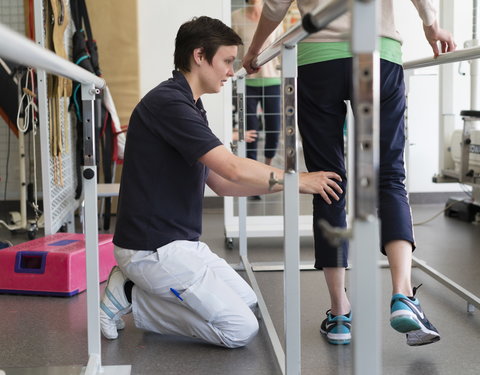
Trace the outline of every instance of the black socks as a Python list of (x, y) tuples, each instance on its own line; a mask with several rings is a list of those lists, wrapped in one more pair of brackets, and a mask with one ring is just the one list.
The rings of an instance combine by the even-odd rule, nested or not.
[(132, 289), (134, 285), (133, 281), (127, 280), (124, 285), (124, 290), (126, 297), (126, 298), (129, 303), (132, 303)]

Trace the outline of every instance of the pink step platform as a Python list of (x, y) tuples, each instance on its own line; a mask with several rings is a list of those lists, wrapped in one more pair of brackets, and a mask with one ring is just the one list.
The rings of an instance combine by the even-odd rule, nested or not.
[[(85, 261), (86, 257), (84, 235), (72, 233), (59, 233), (37, 239), (0, 250), (0, 293), (49, 295), (58, 296), (72, 296), (86, 290), (86, 268)], [(99, 234), (99, 277), (101, 282), (106, 280), (111, 269), (116, 263), (113, 252), (112, 234)]]

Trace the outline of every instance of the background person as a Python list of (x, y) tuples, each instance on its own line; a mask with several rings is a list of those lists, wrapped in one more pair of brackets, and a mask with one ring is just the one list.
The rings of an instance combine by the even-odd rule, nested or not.
[[(259, 112), (259, 105), (263, 114), (264, 122), (265, 139), (264, 148), (264, 163), (270, 166), (278, 148), (280, 127), (280, 86), (281, 82), (279, 66), (281, 59), (277, 57), (264, 65), (261, 71), (248, 75), (245, 82), (246, 86), (246, 124), (247, 130), (254, 130), (259, 131), (261, 127)], [(250, 44), (262, 12), (262, 0), (246, 0), (247, 6), (232, 12), (232, 27), (242, 39), (245, 46), (251, 45)], [(253, 159), (257, 160), (258, 143), (258, 139), (256, 139), (247, 144), (247, 157)], [(283, 33), (283, 29), (280, 24), (265, 41), (265, 45), (270, 44)], [(242, 44), (239, 48), (239, 59), (243, 58), (244, 54), (244, 49)]]

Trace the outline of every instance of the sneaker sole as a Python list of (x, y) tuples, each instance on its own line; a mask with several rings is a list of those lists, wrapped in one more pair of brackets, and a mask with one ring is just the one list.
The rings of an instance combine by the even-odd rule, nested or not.
[(320, 333), (325, 336), (326, 336), (327, 341), (331, 344), (336, 345), (345, 345), (350, 344), (351, 340), (351, 334), (329, 334), (323, 330), (321, 329), (320, 328)]
[(402, 333), (406, 333), (419, 330), (423, 327), (414, 313), (407, 310), (397, 310), (391, 314), (390, 323), (391, 327), (397, 331)]
[(441, 336), (437, 333), (432, 331), (424, 332), (424, 331), (420, 329), (420, 330), (408, 333), (407, 336), (407, 345), (412, 346), (421, 346), (431, 344), (439, 341)]
[(333, 340), (327, 339), (328, 342), (333, 345), (346, 345), (350, 344), (350, 341), (352, 340)]
[(403, 315), (401, 316), (393, 317), (390, 323), (392, 327), (399, 332), (407, 334), (407, 345), (412, 346), (421, 346), (430, 344), (436, 342), (440, 340), (440, 336), (438, 332), (430, 330), (423, 325), (421, 321), (418, 321), (415, 315), (407, 316)]
[(420, 330), (421, 328), (420, 324), (414, 318), (410, 317), (399, 317), (392, 319), (390, 322), (391, 327), (397, 331), (403, 333), (408, 333), (414, 331)]

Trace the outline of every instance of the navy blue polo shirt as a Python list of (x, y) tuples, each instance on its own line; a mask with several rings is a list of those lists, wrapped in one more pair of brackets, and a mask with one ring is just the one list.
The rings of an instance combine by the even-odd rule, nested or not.
[(118, 205), (116, 226), (113, 243), (122, 248), (136, 250), (154, 250), (175, 240), (198, 241), (202, 230), (202, 208), (205, 185), (208, 174), (208, 168), (198, 161), (201, 156), (222, 143), (212, 132), (208, 125), (206, 114), (200, 99), (195, 102), (189, 85), (182, 73), (174, 70), (173, 77), (154, 88), (141, 100), (132, 113), (128, 129)]

